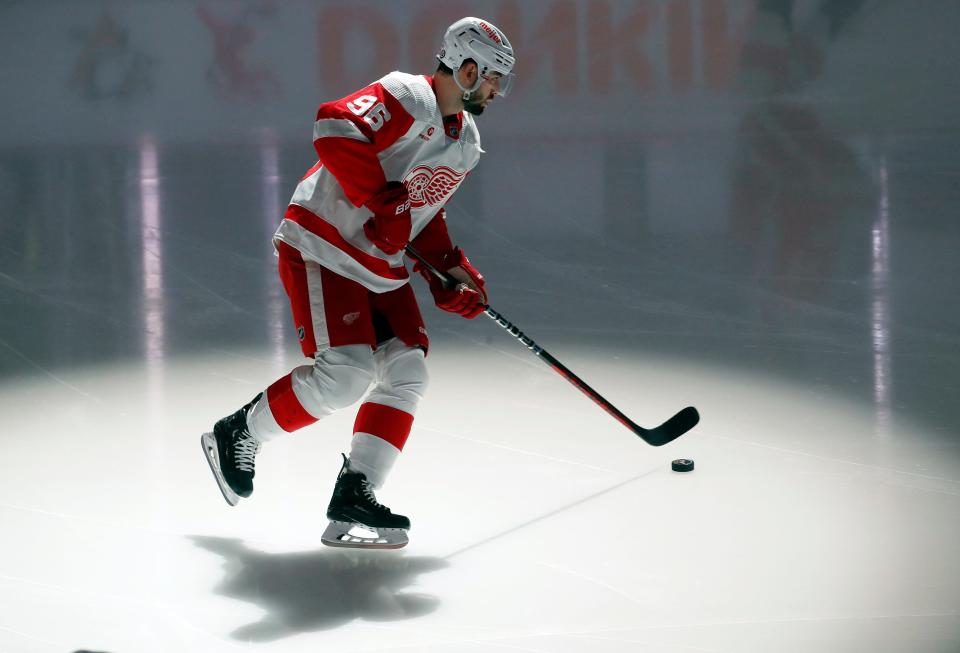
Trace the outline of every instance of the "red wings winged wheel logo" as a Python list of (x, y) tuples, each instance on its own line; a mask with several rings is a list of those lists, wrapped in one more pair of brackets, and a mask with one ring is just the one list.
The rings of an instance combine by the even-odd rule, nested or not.
[(412, 208), (416, 208), (428, 205), (433, 206), (443, 203), (446, 199), (459, 185), (466, 175), (445, 166), (439, 166), (434, 169), (427, 166), (419, 166), (410, 172), (404, 180), (407, 188)]

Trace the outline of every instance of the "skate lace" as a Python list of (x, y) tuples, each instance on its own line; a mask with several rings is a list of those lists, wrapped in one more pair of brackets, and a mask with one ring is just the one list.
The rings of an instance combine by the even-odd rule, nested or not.
[(371, 486), (368, 482), (365, 481), (361, 483), (361, 492), (363, 496), (370, 504), (374, 508), (381, 511), (385, 511), (390, 512), (387, 508), (378, 502)]
[(261, 444), (257, 439), (250, 435), (245, 435), (247, 436), (237, 440), (234, 445), (234, 455), (237, 469), (248, 472), (253, 472), (255, 464), (255, 456), (260, 450)]

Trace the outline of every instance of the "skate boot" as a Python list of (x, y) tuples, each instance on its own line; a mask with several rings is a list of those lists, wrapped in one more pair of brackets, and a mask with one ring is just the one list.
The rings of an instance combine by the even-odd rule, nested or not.
[(371, 486), (364, 474), (350, 470), (349, 461), (344, 454), (344, 463), (337, 480), (327, 512), (327, 518), (331, 520), (321, 539), (323, 544), (336, 547), (392, 549), (404, 547), (408, 543), (407, 530), (411, 527), (408, 517), (392, 513), (390, 509), (378, 502)]
[(237, 505), (241, 497), (249, 497), (253, 492), (254, 464), (255, 456), (259, 452), (261, 443), (249, 433), (247, 426), (247, 415), (263, 394), (259, 393), (252, 401), (236, 412), (216, 422), (212, 433), (203, 434), (201, 441), (209, 465), (227, 503), (232, 506)]

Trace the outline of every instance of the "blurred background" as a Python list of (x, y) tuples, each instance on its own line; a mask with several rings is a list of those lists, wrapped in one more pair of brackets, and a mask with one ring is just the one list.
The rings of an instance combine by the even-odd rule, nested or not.
[(517, 90), (479, 120), (487, 156), (451, 204), (451, 230), (491, 280), (494, 305), (535, 334), (673, 351), (692, 358), (802, 377), (858, 399), (904, 408), (947, 429), (957, 386), (957, 344), (958, 236), (957, 116), (960, 4), (938, 0), (763, 0), (411, 2), (349, 3), (260, 0), (120, 2), (7, 2), (0, 3), (0, 78), (5, 96), (0, 112), (0, 292), (7, 307), (0, 323), (2, 378), (49, 368), (265, 343), (288, 338), (286, 303), (276, 279), (269, 239), (300, 176), (312, 165), (311, 126), (316, 107), (394, 70), (431, 73), (439, 33), (458, 15), (488, 16), (514, 40), (519, 57)]
[[(960, 435), (955, 414), (960, 382), (960, 74), (960, 2), (946, 0), (503, 0), (390, 2), (299, 0), (1, 0), (0, 19), (0, 404), (9, 421), (0, 427), (4, 495), (12, 505), (68, 512), (60, 492), (79, 471), (58, 455), (84, 456), (73, 436), (114, 441), (117, 409), (150, 452), (176, 467), (169, 439), (200, 432), (301, 361), (269, 240), (299, 179), (316, 160), (311, 143), (315, 109), (394, 70), (430, 74), (443, 28), (466, 14), (489, 18), (510, 37), (518, 56), (516, 89), (477, 119), (487, 154), (447, 208), (451, 234), (487, 278), (492, 305), (642, 424), (654, 425), (688, 403), (702, 408), (701, 438), (733, 438), (894, 472), (940, 488), (939, 536), (918, 531), (910, 559), (937, 559), (936, 571), (913, 588), (947, 616), (938, 644), (899, 650), (956, 650), (959, 562), (949, 543), (957, 531), (956, 497), (960, 492)], [(431, 338), (435, 402), (468, 398), (487, 432), (507, 431), (549, 451), (549, 438), (610, 434), (609, 442), (623, 442), (617, 425), (535, 363), (488, 319), (467, 323), (437, 311), (417, 279)], [(542, 417), (543, 401), (574, 405), (588, 416), (574, 428), (557, 415), (545, 433), (524, 432), (489, 413), (520, 412), (526, 392)], [(117, 487), (105, 481), (75, 514), (95, 513)], [(885, 533), (910, 531), (896, 515), (885, 522)], [(105, 387), (92, 380), (117, 373), (120, 380)], [(508, 380), (503, 360), (522, 371)], [(835, 421), (837, 405), (853, 413)]]

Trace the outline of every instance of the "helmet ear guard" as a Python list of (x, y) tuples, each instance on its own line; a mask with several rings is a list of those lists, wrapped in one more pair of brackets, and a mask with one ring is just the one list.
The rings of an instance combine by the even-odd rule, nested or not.
[[(468, 99), (491, 74), (500, 74), (501, 84), (500, 95), (505, 96), (512, 84), (515, 59), (513, 49), (507, 37), (497, 28), (488, 22), (474, 17), (466, 17), (452, 24), (445, 33), (442, 46), (437, 56), (440, 61), (454, 72), (454, 80), (464, 95), (464, 101)], [(478, 76), (476, 81), (470, 89), (462, 85), (456, 74), (466, 59), (472, 59), (477, 64)]]

